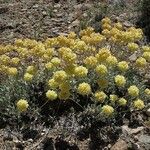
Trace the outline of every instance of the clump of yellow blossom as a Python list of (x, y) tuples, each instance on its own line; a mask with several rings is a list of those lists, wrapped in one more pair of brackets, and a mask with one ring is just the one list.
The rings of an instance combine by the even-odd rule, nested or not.
[(121, 106), (125, 106), (127, 104), (127, 100), (125, 98), (121, 98), (118, 100), (118, 104)]
[(102, 108), (102, 114), (103, 114), (107, 116), (109, 116), (113, 114), (114, 110), (114, 108), (113, 107), (108, 105), (104, 105)]
[(128, 63), (126, 61), (122, 61), (118, 63), (118, 69), (123, 72), (127, 71), (129, 68)]
[(8, 69), (8, 75), (12, 76), (16, 76), (18, 72), (17, 68), (11, 67), (9, 68)]
[(82, 82), (84, 83), (80, 83), (77, 89), (78, 93), (82, 95), (89, 95), (91, 92), (91, 87), (88, 83)]
[(145, 52), (150, 52), (150, 46), (142, 46), (142, 50)]
[(35, 74), (36, 72), (36, 68), (33, 66), (28, 66), (26, 70), (27, 73), (31, 74)]
[(96, 66), (97, 62), (98, 62), (96, 57), (92, 56), (87, 57), (84, 61), (84, 63), (85, 63), (87, 67), (91, 68)]
[(110, 66), (115, 66), (118, 62), (116, 57), (111, 55), (112, 56), (110, 56), (106, 59), (106, 63)]
[(142, 56), (144, 56), (142, 57), (146, 59), (146, 61), (150, 62), (150, 52), (144, 52)]
[(139, 47), (138, 44), (134, 43), (128, 43), (128, 45), (127, 45), (129, 50), (132, 52), (136, 51), (136, 49), (137, 51)]
[(33, 79), (33, 75), (29, 73), (25, 73), (24, 76), (24, 80), (27, 81), (31, 81)]
[(116, 85), (120, 87), (124, 87), (125, 83), (126, 85), (126, 80), (124, 76), (120, 75), (116, 75), (118, 76), (115, 76), (115, 81)]
[(102, 102), (106, 99), (107, 95), (102, 91), (99, 91), (94, 94), (95, 98), (98, 102)]
[(49, 87), (52, 89), (56, 89), (59, 85), (53, 78), (49, 80), (48, 83)]
[(60, 83), (64, 82), (67, 78), (68, 77), (65, 71), (62, 70), (54, 72), (53, 77), (53, 78), (56, 82)]
[(50, 100), (54, 100), (57, 99), (57, 93), (56, 92), (52, 90), (48, 90), (46, 93), (46, 97)]
[(45, 68), (48, 70), (52, 70), (53, 68), (53, 64), (50, 62), (49, 62), (45, 64)]
[(146, 95), (150, 96), (150, 89), (146, 88), (144, 92), (145, 92)]
[(129, 87), (128, 90), (128, 94), (133, 97), (137, 97), (139, 94), (139, 90), (137, 86), (133, 85)]
[(144, 108), (145, 107), (144, 102), (140, 99), (138, 99), (134, 101), (133, 105), (135, 109), (140, 110)]
[(22, 112), (26, 111), (29, 105), (27, 101), (28, 100), (22, 99), (20, 99), (17, 103), (17, 109)]
[(145, 67), (147, 63), (145, 58), (141, 57), (136, 60), (136, 66), (140, 68), (141, 68)]
[(112, 94), (108, 97), (110, 97), (110, 101), (114, 103), (115, 102), (118, 100), (118, 96), (114, 94)]
[(20, 61), (21, 60), (17, 57), (15, 57), (11, 59), (11, 63), (14, 65), (18, 65)]
[(76, 77), (86, 77), (88, 72), (88, 69), (87, 68), (82, 66), (77, 66), (79, 67), (75, 67), (74, 73)]
[(101, 64), (102, 65), (98, 65), (95, 70), (96, 70), (96, 73), (100, 76), (106, 75), (108, 72), (107, 67), (106, 66)]
[(106, 48), (101, 48), (103, 49), (99, 49), (99, 51), (96, 55), (96, 57), (98, 61), (98, 62), (102, 62), (106, 60), (111, 54), (110, 50)]
[(56, 67), (58, 67), (60, 65), (61, 61), (59, 58), (55, 57), (51, 59), (51, 63)]

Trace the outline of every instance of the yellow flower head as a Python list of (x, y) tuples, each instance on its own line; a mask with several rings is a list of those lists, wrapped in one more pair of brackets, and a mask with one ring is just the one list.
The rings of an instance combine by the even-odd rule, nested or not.
[(118, 63), (118, 67), (120, 71), (124, 72), (128, 70), (129, 68), (128, 63), (126, 61), (122, 61)]
[(118, 22), (114, 24), (114, 27), (120, 30), (123, 28), (122, 24), (119, 22)]
[(48, 90), (46, 93), (46, 97), (50, 100), (54, 100), (57, 99), (57, 93), (56, 92), (52, 90)]
[(137, 97), (139, 94), (139, 88), (138, 90), (137, 86), (133, 85), (129, 87), (128, 90), (128, 94), (133, 97)]
[(108, 71), (106, 66), (101, 64), (102, 65), (98, 65), (95, 70), (96, 70), (96, 73), (101, 76), (105, 75), (109, 72)]
[(21, 60), (17, 57), (15, 57), (11, 59), (11, 63), (14, 65), (18, 65), (20, 61)]
[(133, 105), (135, 109), (140, 110), (144, 108), (145, 107), (144, 102), (140, 99), (138, 99), (134, 101)]
[(66, 53), (64, 52), (62, 56), (62, 59), (67, 63), (72, 64), (76, 62), (76, 58), (77, 58), (76, 54), (72, 52), (68, 52)]
[(59, 58), (55, 57), (54, 56), (51, 60), (51, 63), (56, 67), (58, 67), (60, 65), (61, 61)]
[(12, 76), (16, 76), (18, 72), (17, 69), (18, 68), (10, 67), (12, 68), (8, 68), (8, 75)]
[(126, 85), (126, 80), (124, 76), (120, 75), (117, 75), (115, 78), (115, 82), (117, 86), (122, 87), (124, 87), (125, 83)]
[(102, 29), (104, 30), (108, 29), (106, 30), (109, 30), (111, 29), (111, 25), (107, 23), (103, 23), (105, 24), (102, 24)]
[(96, 100), (100, 102), (102, 102), (106, 99), (107, 95), (102, 91), (100, 92), (96, 92), (94, 95)]
[(52, 89), (56, 89), (59, 85), (54, 79), (50, 79), (48, 82), (49, 87)]
[(128, 43), (128, 45), (127, 46), (130, 51), (133, 52), (137, 50), (138, 50), (139, 47), (138, 44), (134, 43)]
[(118, 100), (118, 96), (114, 94), (111, 94), (110, 97), (110, 101), (113, 102), (117, 101)]
[(114, 66), (118, 63), (117, 58), (113, 56), (109, 56), (106, 60), (106, 63), (110, 66)]
[(150, 89), (146, 88), (145, 91), (144, 91), (147, 96), (150, 96)]
[(144, 52), (143, 54), (143, 58), (147, 59), (145, 60), (149, 62), (150, 62), (150, 52)]
[(105, 24), (111, 24), (111, 22), (110, 18), (106, 17), (102, 19), (101, 22), (103, 24), (107, 23)]
[(91, 86), (87, 83), (84, 82), (80, 84), (79, 85), (77, 89), (78, 93), (82, 95), (89, 95), (91, 92)]
[(65, 71), (61, 70), (60, 71), (56, 71), (53, 75), (53, 79), (57, 82), (60, 83), (64, 82), (67, 78), (68, 77)]
[(35, 74), (36, 72), (36, 68), (33, 66), (28, 66), (26, 70), (27, 73), (31, 74)]
[(142, 50), (145, 52), (150, 52), (150, 46), (142, 46)]
[(45, 64), (45, 68), (48, 70), (52, 70), (53, 68), (53, 64), (50, 62), (49, 62)]
[(97, 62), (97, 58), (93, 56), (91, 56), (87, 57), (84, 61), (84, 63), (85, 63), (87, 67), (91, 68), (96, 66)]
[(27, 109), (29, 105), (27, 101), (28, 100), (20, 99), (17, 103), (17, 109), (22, 112), (27, 110)]
[(121, 106), (125, 106), (127, 104), (127, 100), (123, 98), (121, 98), (118, 100), (118, 104)]
[(102, 62), (106, 60), (111, 54), (110, 50), (106, 48), (103, 48), (99, 50), (98, 54), (96, 54), (96, 57), (99, 62)]
[(113, 114), (114, 110), (114, 108), (113, 107), (108, 105), (104, 105), (102, 108), (102, 114), (103, 114), (107, 116), (109, 116)]
[(31, 81), (33, 79), (33, 75), (28, 73), (25, 73), (24, 76), (24, 80), (27, 81)]
[(0, 56), (0, 62), (4, 64), (5, 65), (7, 65), (10, 61), (10, 57), (4, 54)]
[(88, 69), (87, 68), (82, 66), (79, 66), (75, 68), (74, 72), (75, 76), (80, 77), (86, 77), (88, 72)]
[(145, 67), (147, 63), (145, 58), (141, 57), (137, 59), (136, 62), (136, 66), (140, 68)]

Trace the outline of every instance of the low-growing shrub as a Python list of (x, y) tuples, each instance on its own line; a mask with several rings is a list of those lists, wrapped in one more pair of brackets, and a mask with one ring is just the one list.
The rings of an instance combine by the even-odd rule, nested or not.
[(102, 120), (113, 118), (117, 116), (121, 117), (128, 112), (143, 110), (148, 101), (150, 96), (150, 88), (144, 77), (149, 71), (150, 53), (150, 46), (138, 45), (138, 41), (142, 39), (143, 35), (142, 30), (134, 28), (135, 27), (126, 28), (120, 23), (114, 23), (107, 17), (101, 20), (102, 29), (102, 33), (96, 33), (93, 28), (89, 27), (86, 29), (80, 31), (78, 36), (74, 32), (70, 32), (66, 37), (61, 35), (57, 37), (47, 39), (43, 42), (29, 39), (17, 39), (13, 44), (5, 45), (0, 45), (0, 72), (1, 80), (0, 91), (1, 95), (0, 99), (1, 103), (1, 108), (6, 116), (18, 115), (20, 113), (29, 112), (33, 114), (40, 113), (46, 117), (60, 115), (67, 113), (71, 110), (81, 112), (90, 111), (95, 118)]

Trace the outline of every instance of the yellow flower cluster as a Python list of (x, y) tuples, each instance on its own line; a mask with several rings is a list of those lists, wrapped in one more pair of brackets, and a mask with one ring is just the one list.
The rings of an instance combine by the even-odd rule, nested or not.
[(124, 87), (126, 83), (126, 81), (125, 77), (121, 75), (117, 75), (116, 77), (115, 75), (115, 81), (116, 85), (120, 87)]
[(91, 94), (91, 86), (87, 83), (83, 82), (85, 83), (80, 83), (77, 89), (78, 93), (82, 95), (87, 95)]
[[(85, 29), (80, 31), (79, 35), (71, 31), (67, 36), (62, 35), (52, 38), (47, 38), (44, 42), (27, 39), (19, 39), (14, 42), (14, 44), (0, 45), (0, 75), (2, 74), (3, 78), (7, 79), (10, 75), (14, 80), (22, 78), (24, 83), (28, 84), (37, 80), (47, 81), (47, 91), (45, 94), (48, 100), (57, 100), (55, 99), (66, 100), (71, 99), (75, 93), (77, 93), (83, 96), (89, 96), (98, 102), (101, 102), (102, 108), (102, 113), (109, 117), (115, 110), (115, 103), (119, 108), (127, 105), (132, 102), (128, 98), (135, 99), (133, 105), (135, 109), (142, 109), (146, 100), (145, 100), (150, 94), (150, 90), (145, 88), (145, 96), (139, 97), (144, 93), (141, 89), (139, 85), (129, 80), (130, 72), (135, 71), (140, 73), (149, 70), (145, 67), (148, 67), (150, 63), (150, 46), (140, 46), (138, 40), (142, 39), (143, 34), (141, 29), (133, 28), (135, 27), (125, 28), (121, 22), (114, 23), (107, 17), (101, 20), (102, 33), (96, 33), (92, 27), (88, 27)], [(16, 104), (19, 110), (24, 110), (28, 107), (28, 103), (22, 100)], [(127, 91), (126, 96), (120, 97), (116, 90), (112, 90), (114, 86), (117, 89)], [(134, 62), (128, 59), (133, 53), (137, 53), (138, 57)], [(143, 97), (147, 97), (144, 100)]]
[(19, 111), (23, 112), (26, 111), (29, 105), (27, 101), (28, 100), (22, 99), (20, 99), (17, 103), (17, 107)]

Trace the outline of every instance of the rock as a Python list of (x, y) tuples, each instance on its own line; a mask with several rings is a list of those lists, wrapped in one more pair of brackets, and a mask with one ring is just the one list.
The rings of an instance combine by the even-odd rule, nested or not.
[(44, 11), (42, 12), (43, 16), (46, 16), (48, 14), (46, 13), (48, 12)]
[(60, 8), (62, 6), (60, 4), (56, 4), (55, 6), (54, 4), (54, 8)]
[(132, 134), (137, 134), (143, 130), (144, 129), (143, 125), (142, 127), (138, 127), (134, 129), (127, 127), (129, 126), (124, 125), (123, 127), (122, 125), (122, 132), (125, 134), (131, 135)]
[(120, 139), (111, 147), (111, 149), (109, 150), (128, 150), (128, 146), (126, 142), (124, 140)]
[(33, 5), (33, 8), (38, 8), (39, 6), (40, 5), (37, 4)]
[(130, 62), (131, 61), (135, 61), (137, 58), (137, 54), (135, 53), (133, 54), (129, 57)]
[(150, 144), (150, 136), (146, 135), (143, 135), (139, 136), (139, 140), (138, 138), (139, 142), (146, 144)]
[(80, 22), (77, 18), (76, 20), (72, 22), (71, 26), (74, 27), (79, 26)]
[(146, 111), (146, 113), (150, 118), (150, 109), (149, 107)]
[(127, 21), (122, 24), (126, 27), (132, 27), (134, 25)]

